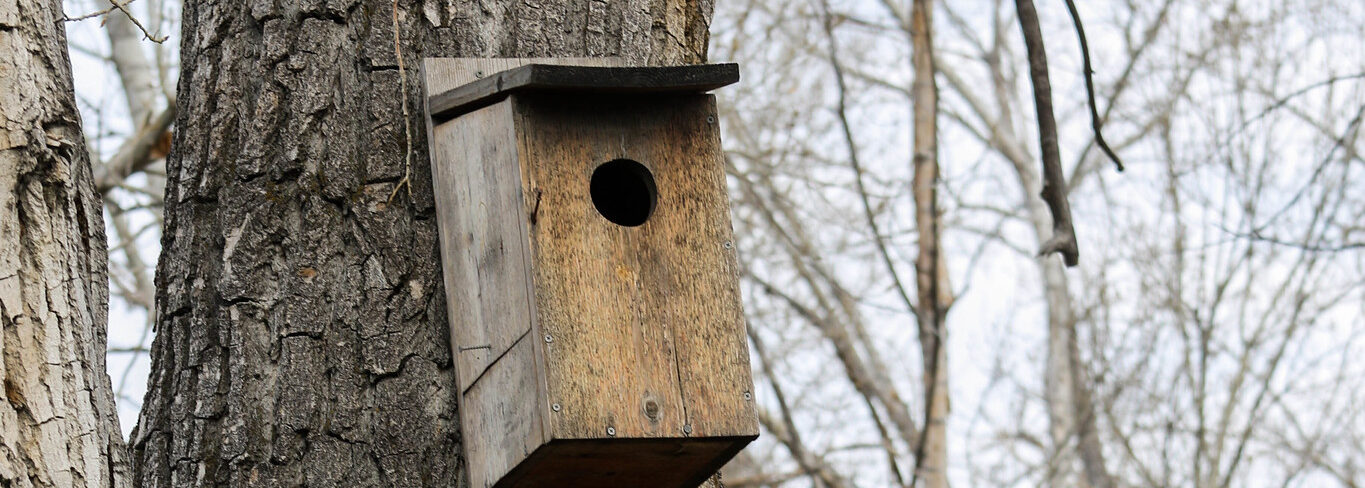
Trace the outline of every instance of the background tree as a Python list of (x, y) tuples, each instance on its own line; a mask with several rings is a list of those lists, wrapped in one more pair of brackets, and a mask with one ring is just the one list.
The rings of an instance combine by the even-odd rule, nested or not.
[(10, 0), (0, 3), (0, 381), (0, 485), (18, 487), (129, 486), (129, 468), (104, 358), (108, 292), (103, 221), (74, 95), (60, 2), (44, 0)]
[[(1093, 144), (1074, 31), (1061, 3), (1038, 7), (1048, 44), (1063, 159), (1085, 259), (1075, 271), (1035, 255), (1052, 232), (1047, 206), (1039, 199), (1035, 121), (1014, 1), (937, 3), (934, 18), (934, 63), (941, 92), (940, 134), (943, 247), (955, 302), (947, 323), (952, 414), (947, 418), (950, 480), (986, 486), (1085, 486), (1106, 476), (1119, 486), (1359, 486), (1361, 450), (1345, 445), (1361, 436), (1358, 387), (1365, 373), (1347, 359), (1360, 352), (1362, 279), (1358, 224), (1360, 178), (1355, 118), (1365, 99), (1360, 50), (1362, 9), (1330, 2), (1173, 2), (1081, 4), (1095, 56), (1101, 115), (1109, 139), (1130, 165), (1120, 177)], [(743, 479), (752, 486), (831, 486), (904, 484), (916, 445), (896, 421), (901, 411), (925, 412), (922, 388), (906, 380), (925, 368), (901, 354), (920, 339), (895, 330), (918, 312), (904, 287), (921, 234), (914, 228), (913, 176), (902, 163), (913, 154), (914, 72), (907, 2), (864, 1), (836, 3), (751, 0), (718, 6), (715, 53), (747, 66), (745, 83), (727, 94), (726, 128), (752, 332), (764, 347), (756, 370), (772, 433), (748, 450)], [(874, 218), (862, 218), (865, 199)]]

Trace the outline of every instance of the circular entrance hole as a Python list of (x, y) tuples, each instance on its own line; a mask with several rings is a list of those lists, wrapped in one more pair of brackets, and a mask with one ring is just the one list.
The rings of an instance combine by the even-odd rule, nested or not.
[(621, 226), (634, 227), (644, 224), (654, 210), (657, 200), (657, 189), (651, 173), (645, 166), (636, 161), (625, 159), (617, 159), (598, 166), (593, 173), (590, 184), (590, 192), (593, 203), (600, 214), (608, 220)]

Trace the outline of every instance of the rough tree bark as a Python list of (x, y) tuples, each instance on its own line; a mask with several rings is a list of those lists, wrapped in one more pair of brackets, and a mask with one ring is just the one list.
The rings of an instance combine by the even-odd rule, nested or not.
[[(613, 2), (404, 0), (396, 6), (388, 0), (268, 1), (191, 0), (185, 3), (176, 139), (169, 161), (162, 257), (157, 274), (159, 320), (148, 393), (133, 441), (138, 486), (455, 486), (462, 479), (454, 385), (424, 134), (415, 129), (406, 143), (404, 117), (413, 128), (422, 128), (416, 67), (425, 56), (621, 56), (640, 64), (696, 63), (705, 60), (711, 0), (636, 0)], [(405, 173), (405, 150), (412, 160), (411, 189), (394, 190)], [(404, 73), (395, 54), (395, 22), (403, 59)]]
[(953, 299), (941, 243), (942, 222), (937, 203), (938, 164), (937, 141), (938, 93), (933, 57), (932, 26), (933, 1), (929, 0), (914, 0), (912, 7), (911, 23), (914, 78), (912, 89), (913, 97), (913, 192), (918, 240), (918, 251), (915, 263), (918, 307), (916, 311), (924, 366), (925, 420), (916, 454), (916, 478), (924, 482), (923, 486), (934, 488), (948, 487), (946, 422), (950, 407), (948, 385), (945, 318)]
[(106, 246), (101, 200), (94, 190), (92, 172), (75, 102), (60, 0), (0, 0), (0, 381), (0, 487), (128, 486), (129, 471), (105, 362), (108, 287)]

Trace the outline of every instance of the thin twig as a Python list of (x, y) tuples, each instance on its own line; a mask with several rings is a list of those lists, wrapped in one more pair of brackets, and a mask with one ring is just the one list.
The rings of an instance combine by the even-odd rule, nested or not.
[(810, 462), (812, 457), (800, 438), (799, 432), (794, 423), (792, 413), (781, 385), (778, 381), (779, 376), (774, 373), (771, 359), (768, 354), (764, 342), (755, 330), (751, 327), (746, 327), (750, 342), (756, 353), (759, 364), (773, 389), (775, 397), (782, 419), (782, 425), (787, 431), (787, 436), (782, 440), (801, 470), (809, 477), (815, 480), (822, 474), (819, 469)]
[(1365, 242), (1346, 242), (1336, 245), (1309, 244), (1289, 241), (1273, 236), (1262, 234), (1256, 231), (1248, 233), (1236, 232), (1226, 228), (1220, 228), (1225, 232), (1241, 238), (1282, 247), (1287, 247), (1309, 252), (1326, 253), (1335, 253), (1365, 249)]
[(411, 118), (407, 98), (407, 87), (404, 62), (401, 51), (400, 38), (400, 29), (397, 0), (393, 0), (392, 4), (394, 39), (394, 48), (400, 80), (400, 97), (404, 123), (405, 134), (404, 174), (392, 191), (386, 203), (391, 203), (398, 191), (406, 186), (409, 199), (412, 200), (412, 194), (410, 177), (411, 171), (412, 138), (411, 131)]
[[(1347, 149), (1348, 153), (1352, 150), (1348, 145), (1354, 146), (1353, 133), (1358, 133), (1365, 118), (1365, 105), (1361, 105), (1352, 120), (1348, 123), (1342, 136), (1333, 138), (1334, 144), (1316, 166), (1307, 182), (1278, 210), (1262, 223), (1252, 227), (1252, 233), (1257, 234), (1266, 228), (1285, 214), (1303, 198), (1324, 173), (1339, 149)], [(1347, 163), (1349, 165), (1349, 155)]]
[(146, 27), (125, 7), (130, 4), (135, 0), (126, 0), (122, 2), (115, 0), (110, 0), (111, 6), (109, 8), (73, 18), (64, 16), (58, 20), (61, 22), (70, 22), (86, 20), (91, 18), (104, 16), (116, 10), (121, 11), (143, 34), (145, 39), (158, 44), (164, 43), (168, 38), (168, 36), (156, 36), (150, 33)]
[(898, 486), (909, 488), (914, 486), (906, 484), (897, 461), (897, 456), (895, 445), (885, 424), (878, 413), (875, 406), (872, 402), (871, 398), (864, 396), (863, 399), (868, 409), (879, 434), (882, 444), (882, 448), (887, 454), (888, 467)]
[(1094, 86), (1092, 65), (1088, 47), (1087, 38), (1078, 12), (1073, 0), (1066, 0), (1066, 4), (1076, 29), (1083, 58), (1084, 78), (1086, 85), (1089, 107), (1092, 119), (1092, 127), (1097, 145), (1113, 161), (1120, 172), (1124, 171), (1124, 166), (1119, 158), (1104, 139), (1101, 128), (1102, 120), (1098, 111)]
[(162, 36), (158, 37), (151, 34), (148, 30), (130, 11), (125, 8), (126, 3), (131, 3), (132, 0), (129, 0), (123, 4), (118, 3), (116, 0), (111, 0), (115, 7), (126, 15), (129, 20), (143, 33), (144, 38), (158, 44), (165, 42), (168, 38), (168, 36)]
[(1016, 0), (1019, 22), (1022, 29), (1030, 67), (1030, 75), (1033, 87), (1043, 167), (1043, 184), (1041, 196), (1046, 203), (1053, 218), (1053, 235), (1040, 248), (1039, 255), (1044, 256), (1055, 252), (1062, 255), (1066, 266), (1073, 267), (1078, 264), (1079, 256), (1078, 246), (1071, 218), (1070, 208), (1066, 196), (1067, 187), (1060, 163), (1057, 129), (1051, 99), (1051, 92), (1046, 55), (1037, 13), (1032, 0)]
[(883, 237), (883, 233), (876, 219), (863, 178), (864, 172), (860, 160), (858, 149), (852, 133), (851, 123), (848, 116), (847, 99), (848, 91), (845, 80), (844, 67), (838, 58), (838, 44), (833, 32), (833, 16), (826, 1), (821, 2), (824, 8), (823, 23), (825, 31), (829, 39), (828, 48), (828, 58), (834, 73), (839, 95), (836, 114), (840, 122), (843, 138), (848, 150), (849, 164), (854, 173), (854, 182), (861, 204), (863, 216), (872, 233), (873, 242), (889, 274), (898, 295), (912, 314), (918, 313), (916, 306), (909, 296), (897, 271)]
[(1365, 72), (1346, 75), (1334, 76), (1324, 80), (1307, 85), (1273, 101), (1273, 103), (1255, 115), (1244, 120), (1237, 129), (1230, 132), (1228, 136), (1220, 142), (1220, 146), (1225, 146), (1231, 144), (1231, 139), (1245, 130), (1252, 124), (1284, 106), (1291, 100), (1316, 89), (1333, 85), (1339, 82), (1360, 79), (1365, 79)]
[(115, 2), (111, 2), (113, 5), (108, 8), (91, 13), (76, 17), (71, 17), (63, 16), (58, 22), (73, 22), (86, 20), (91, 18), (103, 16), (121, 7), (130, 4), (136, 0), (127, 0), (121, 3)]

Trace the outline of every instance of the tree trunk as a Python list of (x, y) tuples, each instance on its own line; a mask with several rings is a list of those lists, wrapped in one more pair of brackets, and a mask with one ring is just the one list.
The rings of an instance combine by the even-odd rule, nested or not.
[[(456, 486), (460, 478), (460, 439), (433, 205), (416, 67), (422, 57), (622, 56), (635, 63), (678, 64), (704, 61), (712, 6), (709, 0), (415, 2), (403, 0), (396, 15), (389, 0), (345, 0), (294, 2), (190, 0), (184, 6), (182, 62), (174, 149), (169, 157), (163, 250), (157, 276), (159, 318), (147, 396), (133, 443), (138, 486)], [(398, 188), (406, 173), (405, 150), (412, 160), (411, 186)], [(402, 62), (394, 53), (396, 22)]]
[[(1049, 429), (1052, 445), (1045, 477), (1047, 487), (1114, 487), (1114, 481), (1108, 473), (1098, 433), (1098, 423), (1094, 409), (1090, 384), (1084, 376), (1076, 334), (1077, 326), (1073, 303), (1068, 291), (1068, 278), (1061, 262), (1048, 256), (1037, 260), (1048, 311), (1048, 339), (1044, 375), (1044, 396), (1049, 418)], [(1016, 173), (1027, 200), (1025, 204), (1037, 243), (1043, 243), (1052, 235), (1051, 216), (1045, 203), (1030, 196), (1036, 194), (1041, 184), (1035, 175), (1025, 168), (1016, 165)], [(1084, 471), (1084, 478), (1075, 470), (1078, 456)]]
[[(1073, 367), (1068, 354), (1069, 344), (1074, 343), (1072, 302), (1067, 289), (1067, 279), (1062, 263), (1045, 256), (1039, 264), (1048, 310), (1048, 330), (1044, 377), (1044, 397), (1049, 417), (1049, 432), (1052, 443), (1047, 472), (1047, 486), (1056, 488), (1069, 486), (1090, 487), (1076, 472), (1076, 447), (1074, 440), (1079, 425), (1073, 408), (1075, 391)], [(1044, 208), (1039, 208), (1040, 214), (1034, 214), (1035, 225), (1038, 242), (1042, 242), (1051, 234)]]
[(952, 296), (944, 256), (941, 250), (941, 218), (937, 204), (938, 161), (937, 138), (938, 95), (933, 60), (932, 27), (933, 1), (915, 0), (912, 7), (912, 33), (914, 81), (912, 87), (914, 104), (913, 123), (914, 158), (913, 163), (913, 193), (916, 209), (916, 226), (919, 239), (916, 263), (919, 337), (923, 355), (926, 416), (917, 453), (917, 478), (923, 480), (925, 487), (944, 488), (948, 486), (946, 421), (950, 406), (949, 401), (945, 318), (952, 301)]
[(128, 468), (105, 362), (108, 287), (106, 245), (101, 201), (96, 192), (76, 106), (59, 0), (0, 0), (0, 380), (0, 487), (128, 486)]

